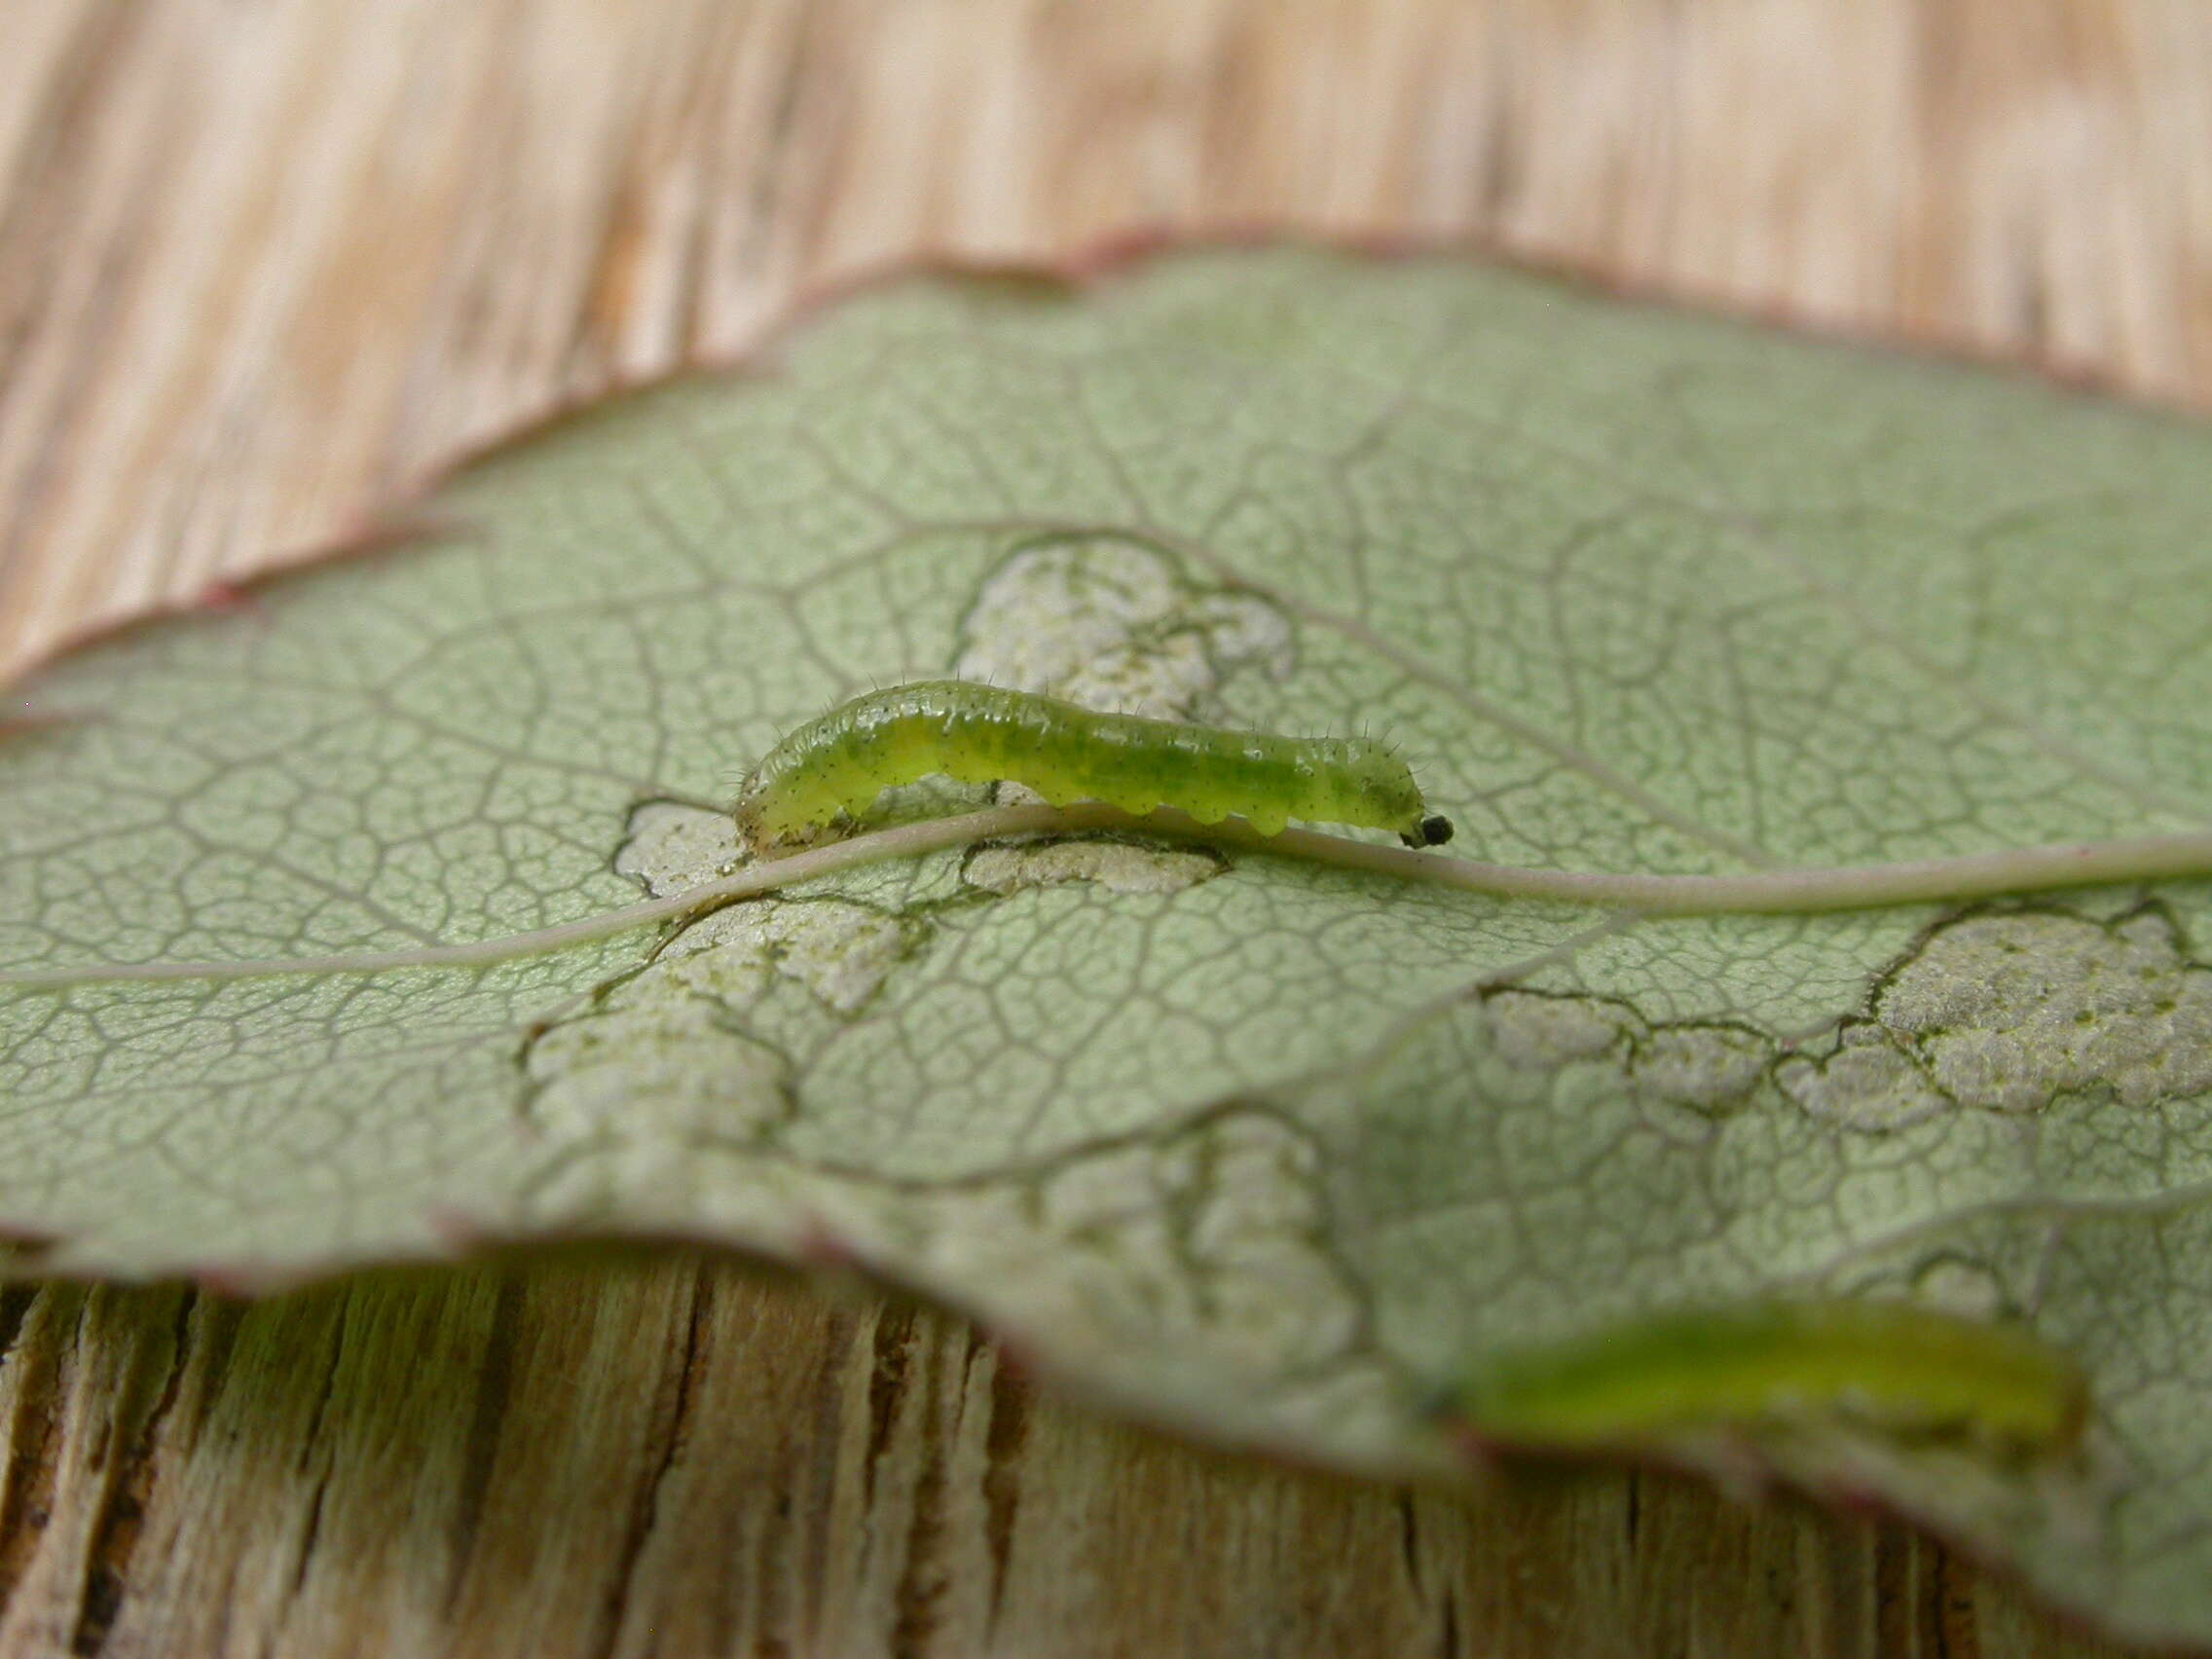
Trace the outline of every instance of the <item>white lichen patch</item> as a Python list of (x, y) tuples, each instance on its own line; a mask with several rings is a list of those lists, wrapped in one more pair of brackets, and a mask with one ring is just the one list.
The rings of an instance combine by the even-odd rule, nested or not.
[(1183, 850), (1142, 847), (1117, 842), (1079, 840), (979, 848), (963, 866), (962, 878), (967, 885), (1003, 896), (1024, 888), (1056, 886), (1072, 882), (1093, 882), (1119, 894), (1167, 894), (1182, 891), (1221, 871), (1221, 861), (1207, 854)]
[(1222, 677), (1249, 666), (1280, 679), (1291, 667), (1292, 630), (1278, 608), (1253, 596), (1193, 586), (1163, 554), (1122, 537), (1101, 534), (1059, 540), (1017, 553), (984, 580), (963, 625), (954, 672), (961, 679), (1060, 696), (1099, 709), (1179, 719), (1207, 719)]
[(1878, 1132), (1899, 1129), (1944, 1109), (1944, 1103), (1913, 1057), (1902, 1051), (1880, 1029), (1854, 1024), (1844, 1029), (1835, 1051), (1822, 1058), (1790, 1058), (1777, 1068), (1777, 1083), (1784, 1092), (1810, 1116), (1852, 1129)]
[(2005, 1112), (2039, 1111), (2058, 1092), (2105, 1087), (2123, 1104), (2137, 1107), (2212, 1088), (2212, 973), (2185, 959), (2175, 928), (2162, 913), (2145, 910), (2109, 927), (2070, 915), (2031, 912), (1975, 917), (1942, 930), (1884, 986), (1873, 1013), (1882, 1026), (1917, 1048), (1938, 1087), (1961, 1105)]
[(659, 800), (643, 803), (632, 812), (613, 866), (616, 873), (640, 879), (653, 897), (667, 897), (692, 890), (714, 880), (733, 867), (739, 856), (735, 824), (729, 815), (685, 803)]

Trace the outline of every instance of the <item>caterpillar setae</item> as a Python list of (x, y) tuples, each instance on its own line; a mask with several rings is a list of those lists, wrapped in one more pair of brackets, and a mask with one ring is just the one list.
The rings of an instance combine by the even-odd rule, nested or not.
[(1462, 1424), (1477, 1440), (1554, 1451), (1596, 1450), (1722, 1429), (1790, 1426), (1836, 1418), (1904, 1433), (1963, 1433), (1991, 1446), (2030, 1450), (2062, 1448), (2079, 1436), (2088, 1406), (2087, 1382), (2070, 1357), (2020, 1328), (1975, 1321), (1900, 1302), (1834, 1299), (1759, 1302), (1738, 1307), (1668, 1313), (1547, 1347), (1506, 1355), (1436, 1396), (1431, 1416)]
[(1438, 845), (1453, 834), (1449, 818), (1428, 811), (1407, 764), (1382, 744), (1362, 739), (1290, 737), (1098, 712), (1047, 696), (950, 680), (910, 682), (864, 694), (794, 729), (772, 749), (743, 783), (732, 812), (756, 849), (810, 839), (825, 827), (862, 816), (882, 791), (938, 773), (968, 784), (1013, 779), (1058, 806), (1088, 798), (1136, 814), (1166, 805), (1207, 825), (1239, 815), (1264, 833), (1278, 833), (1292, 818), (1395, 830), (1409, 846)]

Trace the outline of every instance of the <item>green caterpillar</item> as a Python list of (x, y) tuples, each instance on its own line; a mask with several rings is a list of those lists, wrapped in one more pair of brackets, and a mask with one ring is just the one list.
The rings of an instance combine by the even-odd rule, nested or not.
[(812, 839), (823, 828), (863, 816), (882, 791), (938, 773), (968, 784), (1013, 779), (1058, 806), (1088, 798), (1134, 813), (1171, 806), (1207, 825), (1237, 814), (1264, 833), (1279, 833), (1292, 818), (1395, 830), (1409, 846), (1432, 846), (1451, 838), (1450, 819), (1428, 811), (1407, 765), (1380, 743), (1343, 738), (1303, 739), (1098, 712), (1055, 698), (955, 681), (923, 681), (866, 693), (793, 730), (772, 749), (741, 786), (733, 815), (756, 849)]
[(2089, 1405), (2085, 1379), (2071, 1358), (2019, 1328), (1979, 1322), (1899, 1302), (1838, 1299), (1761, 1302), (1735, 1308), (1668, 1313), (1497, 1360), (1436, 1398), (1432, 1415), (1463, 1423), (1478, 1440), (1555, 1451), (1601, 1450), (1720, 1428), (1788, 1425), (1834, 1417), (1906, 1433), (1963, 1432), (1991, 1445), (2031, 1450), (2063, 1448), (2078, 1438)]

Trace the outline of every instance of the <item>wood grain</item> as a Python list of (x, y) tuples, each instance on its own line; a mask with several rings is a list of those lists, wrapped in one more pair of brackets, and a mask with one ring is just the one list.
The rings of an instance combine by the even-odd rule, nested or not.
[[(738, 350), (797, 295), (866, 267), (930, 254), (1052, 260), (1134, 228), (1272, 223), (1346, 234), (1464, 236), (1747, 308), (2060, 360), (2158, 398), (2212, 402), (2212, 10), (2191, 0), (5, 0), (0, 6), (0, 673), (100, 622), (332, 541), (441, 455), (614, 381)], [(245, 1308), (173, 1288), (0, 1290), (0, 1657), (82, 1654), (1752, 1654), (2009, 1655), (2103, 1652), (1908, 1531), (1787, 1508), (1741, 1511), (1688, 1486), (1624, 1475), (1500, 1489), (1470, 1504), (1219, 1459), (1105, 1423), (1022, 1384), (958, 1321), (671, 1254), (382, 1274)]]

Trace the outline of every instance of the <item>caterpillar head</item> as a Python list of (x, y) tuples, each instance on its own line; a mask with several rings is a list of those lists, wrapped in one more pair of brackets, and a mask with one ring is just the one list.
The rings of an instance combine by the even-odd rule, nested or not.
[(1408, 847), (1419, 848), (1444, 844), (1452, 839), (1455, 828), (1449, 818), (1439, 813), (1430, 813), (1422, 816), (1413, 831), (1402, 833), (1401, 838)]

